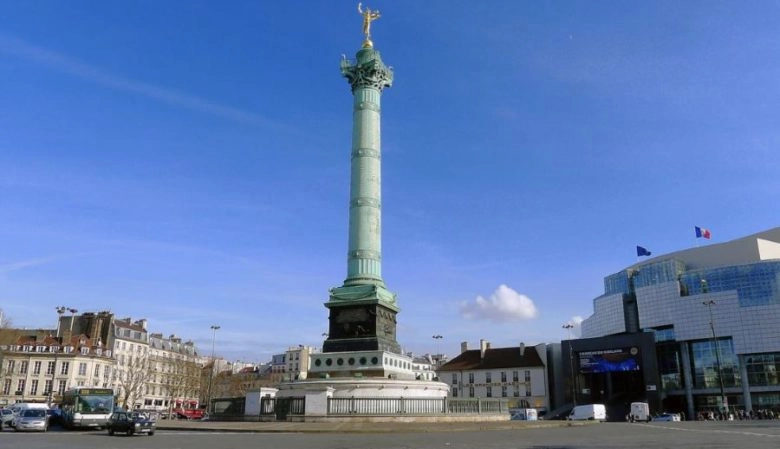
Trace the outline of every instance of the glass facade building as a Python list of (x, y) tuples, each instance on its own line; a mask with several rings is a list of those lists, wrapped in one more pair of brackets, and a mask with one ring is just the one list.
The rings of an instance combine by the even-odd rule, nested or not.
[(700, 412), (717, 410), (726, 411), (769, 409), (780, 411), (780, 264), (780, 227), (728, 242), (689, 249), (657, 257), (629, 267), (604, 279), (604, 294), (594, 299), (594, 313), (582, 323), (582, 338), (592, 338), (646, 332), (654, 333), (661, 402), (661, 407), (671, 411), (681, 411), (692, 416)]

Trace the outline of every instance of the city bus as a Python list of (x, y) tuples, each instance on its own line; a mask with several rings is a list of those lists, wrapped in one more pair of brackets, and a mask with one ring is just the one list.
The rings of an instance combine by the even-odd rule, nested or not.
[(77, 428), (81, 427), (100, 428), (105, 426), (114, 409), (114, 391), (109, 388), (76, 387), (66, 391), (63, 395), (60, 406), (62, 416), (63, 426), (67, 428)]

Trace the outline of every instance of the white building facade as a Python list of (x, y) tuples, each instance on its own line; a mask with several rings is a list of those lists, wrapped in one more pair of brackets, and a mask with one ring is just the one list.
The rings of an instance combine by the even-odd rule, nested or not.
[(450, 398), (503, 398), (508, 400), (510, 407), (530, 407), (542, 412), (547, 411), (550, 405), (547, 370), (547, 353), (545, 344), (527, 347), (523, 343), (517, 347), (503, 348), (491, 348), (489, 342), (481, 340), (479, 350), (469, 350), (465, 342), (461, 347), (461, 354), (445, 364), (437, 371), (439, 380), (450, 386)]
[(104, 347), (99, 340), (93, 340), (83, 334), (71, 336), (68, 340), (53, 336), (44, 331), (31, 334), (20, 335), (11, 342), (6, 341), (0, 344), (0, 407), (18, 402), (58, 402), (62, 394), (68, 389), (78, 386), (109, 387), (114, 363), (111, 350)]

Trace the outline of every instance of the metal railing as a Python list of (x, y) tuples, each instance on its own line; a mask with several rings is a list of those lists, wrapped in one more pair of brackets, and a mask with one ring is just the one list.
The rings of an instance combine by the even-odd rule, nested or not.
[(305, 397), (281, 398), (275, 398), (265, 397), (261, 398), (260, 409), (260, 416), (275, 416), (277, 420), (285, 420), (290, 415), (305, 415)]
[(394, 415), (398, 414), (419, 415), (458, 414), (496, 414), (509, 413), (508, 401), (504, 399), (482, 399), (478, 398), (462, 399), (434, 398), (328, 398), (328, 415)]
[[(349, 398), (329, 398), (327, 404), (327, 415), (332, 416), (350, 416), (361, 415), (365, 416), (396, 415), (404, 415), (417, 416), (470, 414), (482, 415), (509, 414), (508, 400), (499, 398), (405, 398), (401, 397), (389, 398), (385, 397), (363, 398), (347, 397)], [(288, 416), (301, 416), (305, 414), (305, 397), (287, 398), (275, 398), (263, 397), (260, 404), (260, 418), (286, 420)]]

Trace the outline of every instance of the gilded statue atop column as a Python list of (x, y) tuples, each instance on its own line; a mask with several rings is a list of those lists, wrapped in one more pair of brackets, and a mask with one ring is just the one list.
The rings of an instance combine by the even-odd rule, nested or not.
[(358, 11), (363, 17), (363, 32), (365, 36), (365, 39), (363, 43), (363, 48), (370, 48), (374, 46), (370, 38), (370, 31), (371, 23), (381, 17), (380, 11), (376, 10), (372, 11), (369, 7), (364, 10), (362, 9), (362, 2), (358, 4)]

